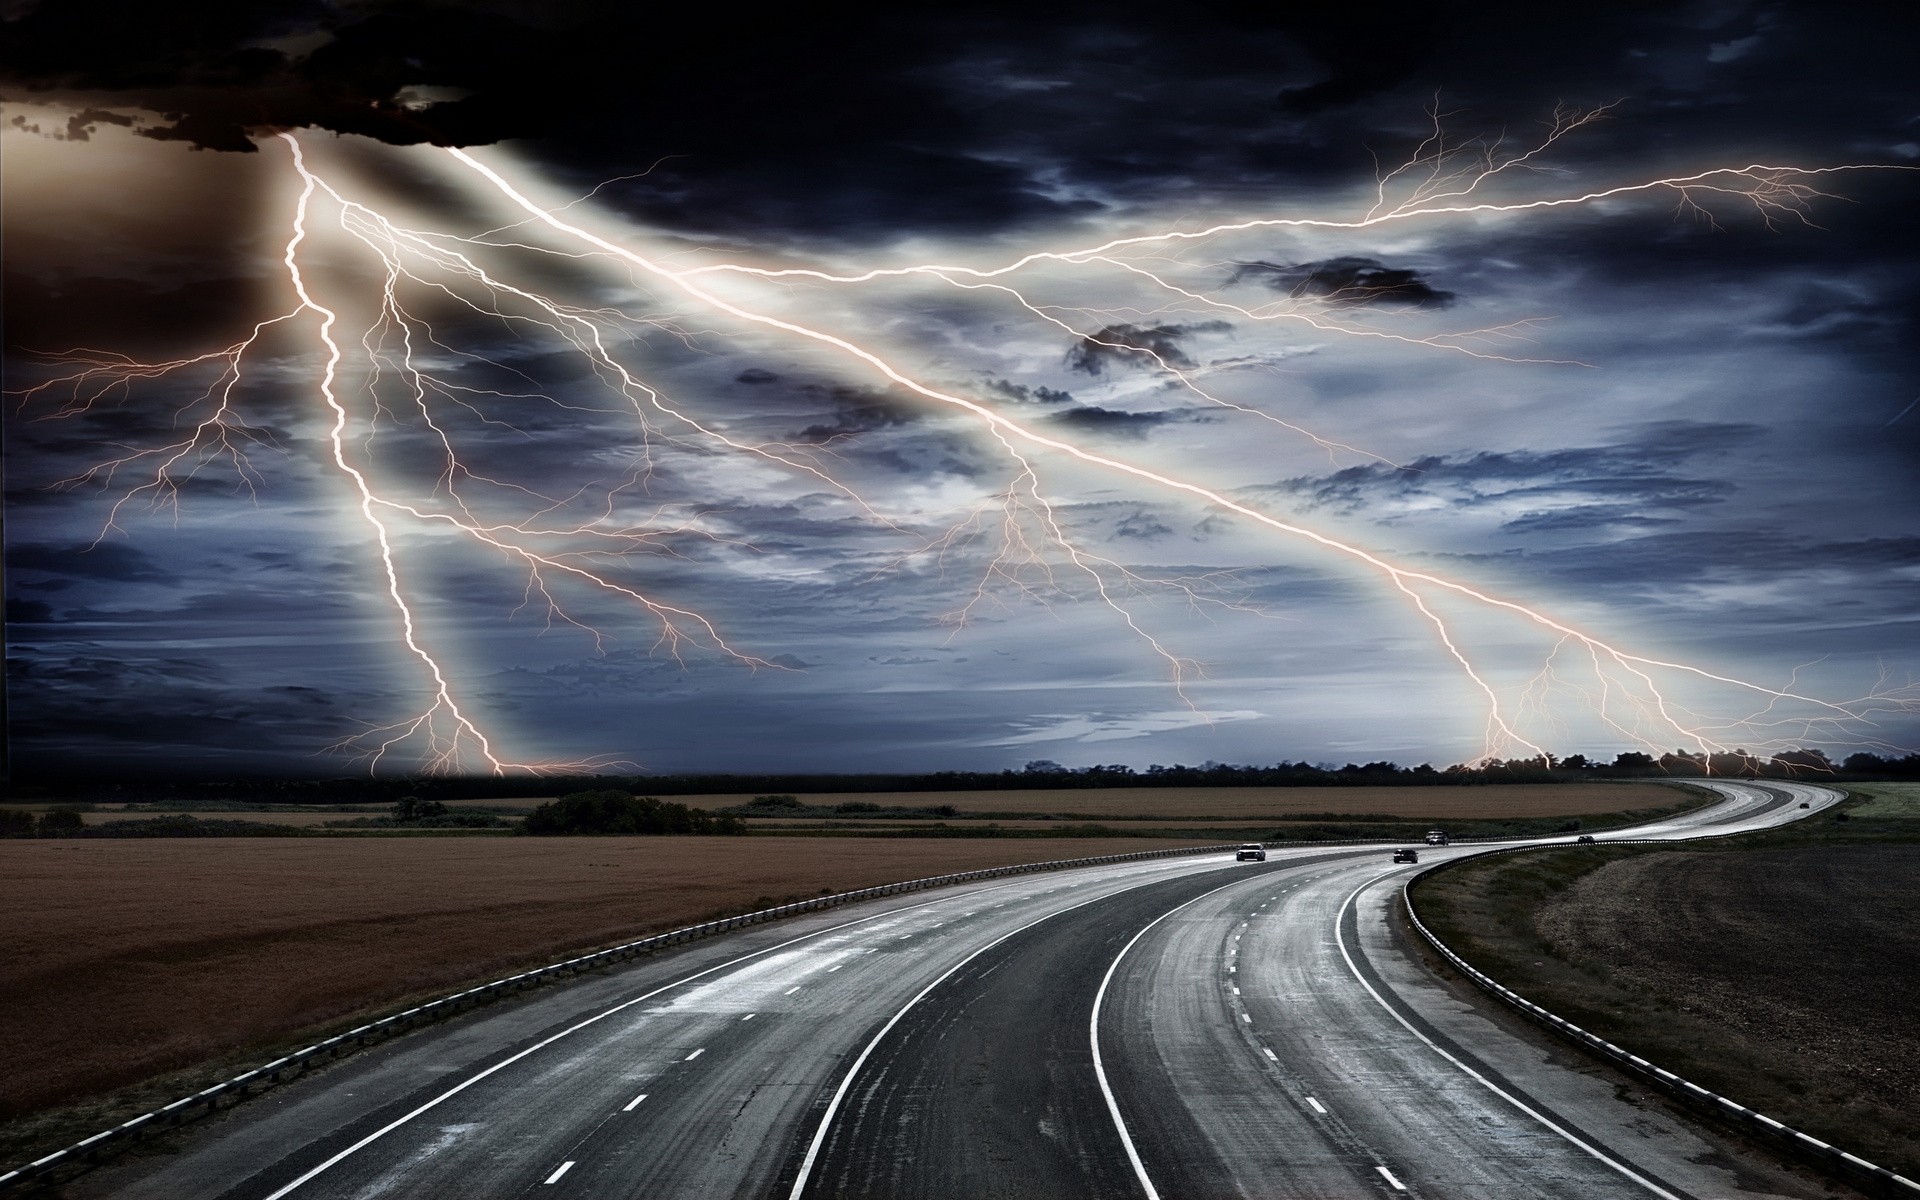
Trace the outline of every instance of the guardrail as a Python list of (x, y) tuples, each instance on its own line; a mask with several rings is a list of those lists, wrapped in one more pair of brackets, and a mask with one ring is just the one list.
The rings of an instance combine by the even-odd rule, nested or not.
[[(1528, 846), (1492, 849), (1440, 863), (1411, 874), (1402, 888), (1402, 901), (1411, 922), (1422, 938), (1470, 981), (1530, 1019), (1582, 1047), (1623, 1066), (1669, 1094), (1704, 1107), (1741, 1128), (1764, 1135), (1798, 1153), (1824, 1163), (1891, 1196), (1920, 1196), (1920, 1184), (1753, 1110), (1659, 1066), (1535, 1004), (1472, 966), (1421, 921), (1410, 896), (1413, 883), (1427, 875), (1467, 862), (1525, 850), (1563, 848), (1559, 846)], [(1621, 840), (1605, 844), (1676, 844), (1670, 840)]]
[(1230, 852), (1237, 843), (1154, 850), (988, 868), (917, 879), (823, 896), (681, 928), (507, 977), (436, 999), (340, 1033), (89, 1137), (66, 1148), (0, 1175), (0, 1192), (13, 1190), (71, 1166), (84, 1169), (125, 1145), (214, 1111), (223, 1100), (238, 1101), (320, 1061), (331, 1061), (374, 1042), (489, 1001), (558, 979), (609, 966), (669, 948), (769, 921), (871, 899), (942, 886), (1029, 873), (1131, 861)]
[[(1240, 843), (1218, 844), (1021, 864), (942, 875), (834, 894), (682, 928), (560, 962), (448, 995), (338, 1034), (93, 1135), (66, 1148), (0, 1175), (0, 1192), (11, 1191), (68, 1167), (88, 1167), (122, 1146), (215, 1110), (223, 1100), (245, 1099), (256, 1089), (269, 1088), (317, 1061), (331, 1061), (373, 1042), (525, 989), (726, 932), (798, 914), (916, 890), (1040, 871), (1230, 851)], [(1344, 845), (1397, 845), (1394, 839), (1360, 838), (1356, 839), (1277, 840), (1261, 843), (1268, 848)], [(1452, 838), (1453, 843), (1509, 841), (1516, 835)], [(1539, 836), (1567, 836), (1563, 831)], [(1404, 844), (1423, 845), (1418, 838)]]

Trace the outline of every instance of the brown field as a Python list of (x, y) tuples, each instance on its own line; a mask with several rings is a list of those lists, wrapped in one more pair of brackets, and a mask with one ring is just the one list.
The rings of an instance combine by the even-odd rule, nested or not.
[[(764, 837), (747, 840), (702, 838), (457, 838), (18, 840), (0, 844), (0, 1062), (6, 1063), (3, 1118), (74, 1100), (368, 1010), (601, 946), (777, 900), (986, 866), (1141, 850), (1138, 839), (917, 840)], [(1193, 844), (1158, 840), (1152, 848)]]
[(1526, 997), (1646, 1058), (1754, 1109), (1904, 1174), (1920, 1168), (1920, 1032), (1913, 1019), (1913, 991), (1920, 982), (1920, 896), (1911, 885), (1920, 869), (1920, 843), (1783, 845), (1760, 849), (1566, 851), (1477, 863), (1423, 880), (1415, 895), (1421, 914), (1464, 956)]
[[(1516, 817), (1569, 817), (1672, 805), (1679, 793), (1658, 783), (1623, 782), (1619, 783), (1437, 787), (1314, 787), (1041, 789), (992, 791), (886, 793), (818, 793), (797, 796), (808, 805), (833, 805), (849, 801), (917, 808), (951, 805), (959, 814), (998, 812), (1116, 818), (1218, 819), (1236, 822), (1283, 820), (1309, 814), (1377, 814), (1425, 820)], [(708, 810), (749, 803), (753, 794), (661, 797)]]

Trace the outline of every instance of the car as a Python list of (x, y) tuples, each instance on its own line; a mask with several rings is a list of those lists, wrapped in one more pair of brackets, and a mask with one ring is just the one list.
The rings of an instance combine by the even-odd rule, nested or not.
[(1799, 808), (1806, 809), (1810, 808), (1810, 802), (1801, 802)]
[(1449, 844), (1449, 835), (1443, 830), (1436, 829), (1426, 832), (1425, 841), (1427, 845), (1444, 846)]
[(1413, 863), (1417, 864), (1419, 860), (1417, 850), (1410, 848), (1402, 848), (1394, 851), (1392, 860), (1394, 864), (1407, 863)]
[(1595, 844), (1595, 838), (1591, 835), (1587, 834), (1581, 834), (1576, 839), (1576, 844)]
[(1263, 845), (1259, 843), (1248, 843), (1240, 846), (1236, 852), (1236, 861), (1266, 861), (1266, 852)]

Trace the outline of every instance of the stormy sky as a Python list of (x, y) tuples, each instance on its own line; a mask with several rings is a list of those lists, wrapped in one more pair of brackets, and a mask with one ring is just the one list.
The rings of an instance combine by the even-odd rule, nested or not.
[[(381, 770), (568, 762), (650, 771), (897, 770), (1106, 763), (1422, 760), (1712, 746), (1908, 749), (1920, 741), (1911, 685), (1920, 662), (1920, 252), (1909, 220), (1920, 185), (1919, 15), (1896, 4), (1411, 4), (957, 5), (885, 13), (794, 6), (768, 17), (612, 3), (213, 3), (179, 6), (16, 0), (0, 7), (5, 215), (7, 721), (15, 771), (326, 775)], [(1860, 170), (1732, 175), (1569, 205), (1516, 207), (1748, 164)], [(295, 260), (314, 303), (302, 308), (283, 260), (302, 198), (288, 134), (316, 178)], [(465, 152), (601, 245), (538, 222), (448, 149)]]

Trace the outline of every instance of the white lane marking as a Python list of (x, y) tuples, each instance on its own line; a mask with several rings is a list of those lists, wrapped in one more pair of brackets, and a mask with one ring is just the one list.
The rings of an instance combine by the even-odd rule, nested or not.
[(1308, 1095), (1305, 1102), (1317, 1113), (1323, 1115), (1327, 1114), (1328, 1110), (1314, 1097)]
[(1396, 1191), (1407, 1191), (1405, 1187), (1386, 1166), (1380, 1165), (1375, 1168)]
[(825, 973), (831, 973), (837, 971), (842, 968), (845, 964), (837, 964), (828, 968), (827, 968)]
[(1237, 986), (1233, 986), (1232, 991), (1235, 996), (1241, 995), (1241, 989)]
[(1263, 1047), (1262, 1049), (1264, 1054), (1271, 1060), (1277, 1062), (1277, 1057), (1271, 1049)]
[(279, 1200), (356, 1152), (484, 1079), (569, 1035), (679, 986), (802, 942), (856, 926), (943, 902), (937, 899), (864, 917), (795, 937), (704, 969), (621, 1003), (576, 1023), (466, 1079), (335, 1154), (268, 1196), (264, 1200)]
[(575, 1165), (575, 1161), (569, 1160), (564, 1163), (548, 1177), (544, 1180), (544, 1184), (551, 1185), (556, 1183)]
[(740, 1018), (742, 1022), (752, 1020), (758, 1014), (752, 1013), (747, 1013)]
[(1567, 1141), (1664, 1200), (1681, 1199), (1556, 1123), (1506, 1091), (1428, 1037), (1391, 1006), (1358, 970), (1345, 941), (1341, 926), (1345, 913), (1361, 893), (1395, 872), (1390, 869), (1363, 883), (1347, 897), (1333, 918), (1336, 944), (1351, 973), (1369, 995), (1396, 1021), (1432, 1050), (1493, 1092)]
[[(1089, 1022), (1089, 1035), (1094, 1069), (1100, 1089), (1137, 1179), (1142, 1186), (1148, 1200), (1160, 1200), (1160, 1195), (1150, 1179), (1128, 1130), (1105, 1072), (1099, 1037), (1099, 1019), (1106, 992), (1121, 962), (1132, 948), (1155, 926), (1183, 908), (1242, 882), (1238, 880), (1200, 894), (1167, 911), (1141, 928), (1112, 961), (1097, 990)], [(799, 1200), (797, 1191), (791, 1200)]]
[(696, 1049), (686, 1057), (683, 1061), (691, 1061), (701, 1056), (704, 1053), (705, 1047)]
[(1250, 1014), (1242, 1013), (1241, 1018), (1244, 1023), (1250, 1023), (1251, 1019)]
[(624, 1106), (621, 1111), (626, 1112), (632, 1111), (646, 1099), (648, 1094), (643, 1093), (638, 1095)]
[[(1138, 884), (1074, 903), (1022, 925), (989, 942), (954, 964), (920, 991), (889, 1019), (866, 1045), (843, 1077), (832, 1098), (810, 1143), (789, 1195), (789, 1200), (800, 1200), (836, 1115), (864, 1063), (890, 1031), (914, 1007), (942, 983), (974, 959), (1014, 936), (1055, 917), (1163, 881), (1159, 879), (1143, 879)], [(1127, 1151), (1143, 1183), (1146, 1179), (1131, 1141), (1127, 1139)], [(1100, 1071), (1097, 1037), (1094, 1046), (1096, 1073)], [(1148, 1182), (1148, 1200), (1160, 1200)], [(1100, 998), (1096, 996), (1094, 1017), (1097, 1022)], [(1099, 1078), (1104, 1091), (1107, 1087), (1103, 1073)], [(1107, 1090), (1110, 1109), (1114, 1101)]]
[(797, 985), (786, 990), (783, 995), (789, 996), (799, 991), (801, 986)]

